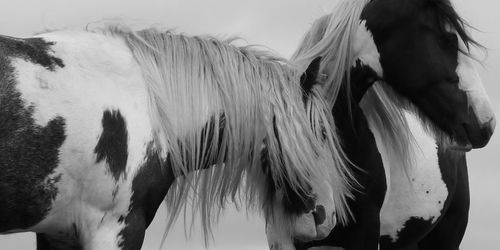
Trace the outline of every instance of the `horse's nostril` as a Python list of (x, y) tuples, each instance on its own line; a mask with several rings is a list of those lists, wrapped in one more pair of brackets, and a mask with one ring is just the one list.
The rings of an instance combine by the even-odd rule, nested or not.
[(496, 125), (496, 121), (495, 117), (492, 117), (488, 123), (489, 123), (490, 133), (490, 135), (492, 135), (495, 129)]
[(324, 206), (320, 205), (317, 205), (315, 211), (313, 211), (313, 214), (316, 226), (317, 225), (322, 225), (326, 218), (326, 212)]

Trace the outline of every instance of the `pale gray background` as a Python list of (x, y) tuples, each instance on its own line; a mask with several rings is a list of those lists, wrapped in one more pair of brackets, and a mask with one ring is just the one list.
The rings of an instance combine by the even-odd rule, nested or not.
[[(297, 45), (301, 37), (314, 20), (331, 9), (337, 1), (319, 0), (254, 0), (250, 1), (236, 0), (115, 0), (87, 0), (83, 1), (67, 0), (0, 0), (0, 34), (24, 37), (46, 29), (81, 28), (90, 23), (99, 22), (105, 19), (118, 19), (144, 27), (153, 24), (192, 34), (237, 35), (242, 37), (252, 44), (261, 44), (273, 49), (288, 58)], [(472, 199), (469, 226), (461, 249), (500, 249), (500, 136), (498, 131), (487, 147), (468, 154), (468, 159)], [(500, 3), (496, 0), (452, 0), (464, 18), (481, 31), (472, 33), (476, 39), (489, 48), (488, 57), (481, 56), (484, 66), (480, 71), (496, 113), (500, 111), (500, 86), (498, 82), (500, 75), (500, 36), (499, 19)], [(245, 212), (229, 211), (225, 216), (215, 233), (215, 240), (209, 249), (266, 249), (263, 221), (255, 216), (247, 216)], [(166, 249), (203, 249), (203, 244), (198, 232), (191, 240), (185, 240), (182, 226), (179, 222), (175, 230), (168, 236)], [(0, 249), (34, 249), (34, 234), (19, 234), (0, 237)], [(148, 232), (143, 249), (158, 249), (164, 227), (163, 220), (166, 213), (162, 208)]]

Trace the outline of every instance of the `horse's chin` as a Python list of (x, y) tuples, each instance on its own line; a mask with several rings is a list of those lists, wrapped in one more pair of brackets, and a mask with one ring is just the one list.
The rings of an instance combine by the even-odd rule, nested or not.
[(453, 133), (447, 133), (442, 130), (441, 129), (441, 133), (435, 133), (437, 134), (441, 134), (441, 139), (439, 139), (446, 149), (459, 152), (468, 152), (475, 148), (471, 140), (470, 135), (465, 127), (466, 126), (458, 126), (453, 129)]
[(484, 126), (480, 128), (468, 126), (469, 125), (465, 124), (461, 128), (461, 130), (456, 134), (460, 134), (459, 139), (450, 138), (450, 142), (448, 146), (449, 149), (457, 151), (466, 152), (486, 146), (490, 139), (493, 133), (493, 129), (487, 126)]
[(472, 144), (470, 142), (466, 143), (460, 143), (455, 140), (451, 140), (451, 143), (448, 145), (447, 146), (448, 149), (455, 151), (464, 152), (468, 152), (472, 150), (473, 148)]
[(448, 137), (448, 144), (446, 147), (447, 149), (460, 152), (467, 152), (471, 151), (474, 147), (473, 148), (472, 144), (468, 138), (460, 140), (460, 142), (457, 140), (450, 137)]

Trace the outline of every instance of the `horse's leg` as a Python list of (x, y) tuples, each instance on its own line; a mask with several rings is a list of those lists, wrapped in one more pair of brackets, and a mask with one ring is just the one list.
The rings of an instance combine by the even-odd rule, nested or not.
[(146, 228), (147, 228), (149, 224), (141, 211), (133, 211), (127, 215), (126, 220), (126, 227), (120, 232), (119, 237), (120, 241), (119, 246), (121, 250), (140, 250), (142, 246), (144, 240)]
[(83, 249), (79, 242), (76, 238), (72, 237), (60, 237), (62, 236), (55, 237), (42, 233), (36, 233), (36, 244), (37, 250), (78, 250)]
[(470, 200), (469, 191), (468, 175), (465, 157), (464, 155), (457, 165), (457, 176), (455, 191), (448, 209), (436, 226), (424, 239), (419, 242), (419, 249), (425, 250), (429, 249), (430, 250), (436, 249), (443, 250), (456, 250), (458, 249), (464, 235), (468, 220), (468, 216)]
[(56, 250), (58, 249), (51, 245), (50, 241), (46, 236), (46, 235), (40, 233), (36, 233), (36, 244), (37, 250)]

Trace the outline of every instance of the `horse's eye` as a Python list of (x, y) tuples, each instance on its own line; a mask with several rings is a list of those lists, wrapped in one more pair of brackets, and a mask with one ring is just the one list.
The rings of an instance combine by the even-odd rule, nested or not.
[(459, 76), (455, 74), (452, 76), (448, 77), (447, 82), (451, 83), (452, 84), (457, 84), (460, 80)]

